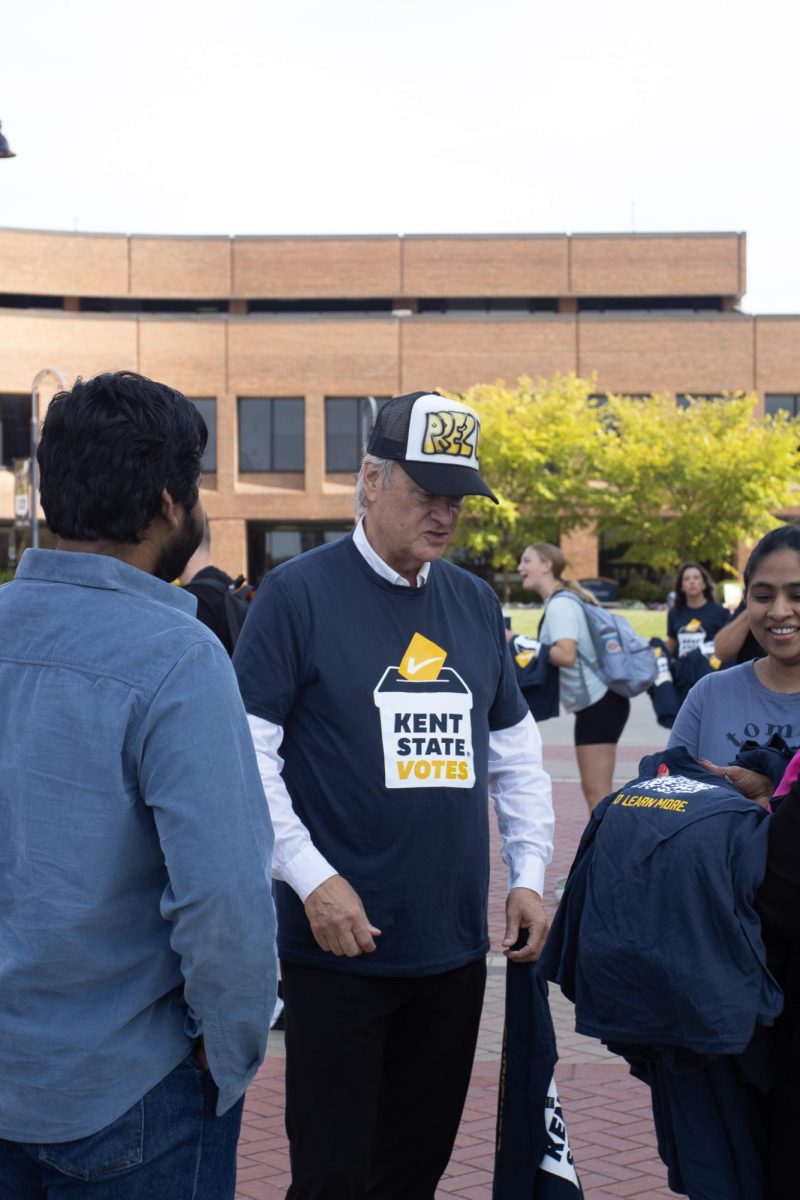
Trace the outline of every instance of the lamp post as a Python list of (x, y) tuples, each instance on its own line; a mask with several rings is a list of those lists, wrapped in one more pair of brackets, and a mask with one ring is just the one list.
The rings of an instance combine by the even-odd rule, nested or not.
[(4, 136), (0, 130), (0, 158), (4, 159), (7, 158), (12, 158), (16, 156), (14, 152), (11, 149), (5, 136)]
[(49, 376), (53, 378), (60, 390), (66, 390), (66, 382), (63, 375), (57, 368), (47, 367), (39, 371), (34, 378), (32, 386), (31, 405), (30, 440), (30, 473), (31, 495), (31, 548), (39, 548), (39, 531), (37, 485), (37, 459), (36, 455), (39, 429), (39, 391), (42, 381)]

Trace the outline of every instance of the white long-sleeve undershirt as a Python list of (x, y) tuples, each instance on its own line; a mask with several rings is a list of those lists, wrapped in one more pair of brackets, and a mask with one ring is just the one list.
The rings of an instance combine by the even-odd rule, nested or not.
[[(489, 733), (489, 792), (494, 804), (501, 836), (501, 855), (509, 871), (509, 887), (526, 887), (542, 895), (545, 870), (551, 858), (554, 823), (550, 780), (542, 765), (541, 738), (532, 716), (528, 714), (513, 727)], [(248, 718), (274, 830), (273, 877), (288, 883), (302, 900), (338, 870), (314, 846), (307, 829), (296, 813), (281, 774), (283, 764), (279, 751), (283, 735), (283, 727), (251, 714)]]

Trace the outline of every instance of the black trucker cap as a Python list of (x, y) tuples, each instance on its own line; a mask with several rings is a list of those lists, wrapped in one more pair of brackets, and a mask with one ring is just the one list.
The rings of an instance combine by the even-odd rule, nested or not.
[(367, 446), (367, 452), (381, 458), (397, 461), (416, 484), (432, 494), (447, 496), (460, 495), (485, 495), (498, 504), (497, 499), (480, 475), (477, 451), (481, 423), (476, 412), (465, 405), (436, 393), (420, 391), (391, 399), (380, 409)]

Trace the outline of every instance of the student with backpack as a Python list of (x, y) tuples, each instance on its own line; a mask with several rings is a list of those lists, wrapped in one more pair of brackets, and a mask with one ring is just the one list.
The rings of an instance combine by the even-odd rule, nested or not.
[(184, 589), (197, 598), (197, 618), (214, 632), (228, 653), (232, 655), (248, 611), (247, 589), (243, 576), (235, 580), (212, 564), (210, 555), (211, 543), (208, 521), (205, 517), (202, 540), (180, 578)]
[(545, 612), (538, 636), (543, 643), (549, 643), (549, 662), (560, 669), (560, 702), (568, 712), (575, 712), (575, 744), (582, 789), (590, 811), (612, 790), (617, 745), (630, 713), (630, 697), (645, 689), (655, 679), (657, 665), (654, 653), (623, 619), (604, 613), (591, 593), (573, 581), (561, 578), (567, 562), (561, 549), (551, 544), (533, 544), (524, 551), (518, 567), (523, 588), (537, 591), (545, 603)]

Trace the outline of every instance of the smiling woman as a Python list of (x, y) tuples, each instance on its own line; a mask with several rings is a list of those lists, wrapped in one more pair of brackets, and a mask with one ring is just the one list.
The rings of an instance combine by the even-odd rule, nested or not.
[(753, 550), (744, 574), (746, 607), (749, 626), (766, 656), (704, 677), (691, 690), (672, 728), (668, 747), (685, 746), (696, 759), (704, 758), (717, 765), (731, 764), (742, 742), (749, 740), (764, 746), (777, 733), (795, 750), (800, 744), (800, 528), (785, 525), (766, 534)]

